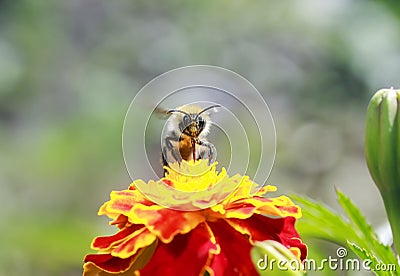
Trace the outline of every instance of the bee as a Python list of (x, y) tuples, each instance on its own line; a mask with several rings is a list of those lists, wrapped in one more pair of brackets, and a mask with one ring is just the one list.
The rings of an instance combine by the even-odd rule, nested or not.
[(168, 163), (177, 162), (179, 163), (183, 160), (189, 161), (190, 160), (208, 159), (210, 164), (216, 161), (216, 149), (214, 145), (207, 141), (206, 137), (209, 133), (211, 122), (209, 116), (211, 111), (220, 106), (221, 105), (213, 105), (203, 109), (196, 105), (185, 105), (175, 109), (171, 109), (163, 113), (169, 116), (164, 130), (162, 142), (162, 161), (164, 166), (168, 166)]

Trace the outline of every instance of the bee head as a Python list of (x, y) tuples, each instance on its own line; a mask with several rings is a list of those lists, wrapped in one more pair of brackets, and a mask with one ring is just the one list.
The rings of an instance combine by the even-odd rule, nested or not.
[(180, 131), (185, 134), (191, 137), (196, 138), (197, 138), (204, 129), (206, 123), (205, 118), (204, 120), (202, 116), (196, 116), (199, 114), (185, 114), (182, 119), (181, 123), (179, 125)]
[(197, 138), (203, 131), (206, 127), (207, 123), (206, 117), (200, 115), (211, 108), (219, 107), (219, 105), (214, 105), (204, 109), (197, 113), (189, 113), (184, 111), (180, 109), (169, 110), (168, 113), (180, 113), (183, 115), (179, 117), (181, 118), (179, 122), (179, 130), (186, 135), (193, 138)]

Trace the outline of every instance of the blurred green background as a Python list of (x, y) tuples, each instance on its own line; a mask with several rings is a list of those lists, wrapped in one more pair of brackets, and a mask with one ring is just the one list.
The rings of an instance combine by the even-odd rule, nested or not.
[[(96, 235), (112, 233), (106, 217), (96, 217), (97, 210), (108, 198), (111, 190), (126, 188), (130, 182), (122, 157), (121, 134), (125, 112), (137, 91), (155, 76), (177, 67), (195, 64), (207, 64), (221, 66), (239, 73), (255, 85), (267, 101), (275, 120), (278, 138), (278, 150), (275, 166), (268, 182), (278, 186), (278, 194), (295, 192), (324, 202), (336, 209), (334, 187), (338, 187), (351, 197), (375, 227), (381, 228), (386, 222), (382, 201), (369, 176), (363, 154), (364, 116), (370, 96), (381, 87), (400, 87), (400, 5), (395, 1), (315, 0), (293, 1), (176, 1), (141, 1), (71, 0), (66, 1), (24, 0), (0, 0), (0, 229), (0, 275), (80, 275), (83, 256), (90, 251), (90, 241)], [(315, 251), (325, 248), (325, 243), (311, 243), (310, 250)]]

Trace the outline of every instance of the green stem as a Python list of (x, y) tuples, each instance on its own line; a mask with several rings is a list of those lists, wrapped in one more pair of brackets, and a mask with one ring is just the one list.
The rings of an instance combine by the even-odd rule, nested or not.
[(385, 207), (387, 214), (391, 227), (393, 235), (393, 242), (396, 250), (399, 255), (400, 251), (400, 189), (395, 190), (397, 191), (392, 191), (389, 193), (385, 193), (384, 201)]

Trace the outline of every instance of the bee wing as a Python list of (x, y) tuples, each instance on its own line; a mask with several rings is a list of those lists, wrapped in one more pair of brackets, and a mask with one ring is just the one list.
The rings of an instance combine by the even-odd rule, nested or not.
[(161, 107), (157, 106), (153, 111), (153, 113), (157, 114), (161, 119), (168, 119), (170, 116), (172, 114), (167, 112), (170, 111)]

